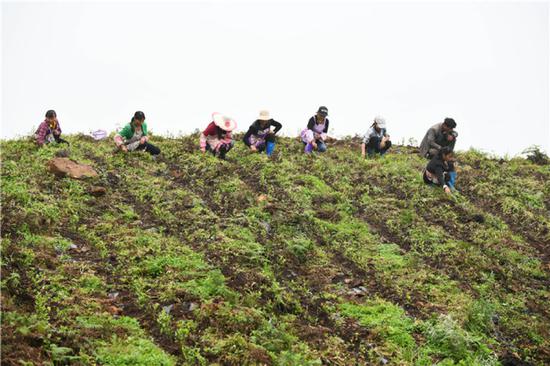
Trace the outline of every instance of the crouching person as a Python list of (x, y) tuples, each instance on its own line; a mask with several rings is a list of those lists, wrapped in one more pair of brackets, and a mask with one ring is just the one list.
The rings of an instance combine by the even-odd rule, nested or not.
[(453, 162), (453, 152), (451, 148), (447, 146), (440, 149), (437, 155), (431, 159), (424, 171), (423, 176), (424, 181), (426, 184), (435, 185), (442, 187), (446, 193), (450, 193), (455, 190), (456, 173)]
[(225, 159), (227, 152), (230, 151), (234, 144), (231, 133), (237, 126), (236, 121), (229, 117), (218, 113), (213, 113), (212, 117), (212, 121), (200, 135), (200, 149), (203, 153), (209, 151), (214, 155), (221, 159)]
[[(249, 128), (242, 141), (247, 145), (252, 152), (262, 152), (265, 150), (268, 157), (270, 157), (274, 150), (276, 141), (275, 138), (275, 134), (282, 128), (282, 124), (271, 118), (268, 111), (261, 111), (258, 118)], [(274, 130), (270, 129), (274, 126)]]
[(300, 135), (305, 146), (303, 151), (308, 154), (315, 150), (319, 152), (325, 152), (327, 149), (325, 142), (329, 126), (328, 113), (328, 109), (322, 105), (318, 110), (315, 116), (312, 116), (308, 122), (307, 128), (302, 131)]
[(41, 122), (35, 134), (35, 140), (37, 145), (40, 146), (54, 142), (59, 143), (64, 143), (69, 144), (67, 141), (61, 138), (61, 130), (59, 122), (57, 118), (56, 112), (53, 110), (48, 110), (45, 116), (45, 120)]
[(370, 158), (376, 154), (383, 155), (388, 151), (391, 146), (390, 136), (387, 134), (386, 125), (385, 119), (379, 116), (374, 119), (374, 122), (368, 130), (364, 137), (363, 142), (361, 147), (362, 151), (362, 156), (365, 157), (366, 153)]
[(147, 125), (145, 122), (145, 116), (143, 112), (137, 110), (129, 123), (119, 132), (115, 135), (114, 140), (117, 148), (124, 152), (133, 151), (145, 151), (154, 156), (160, 155), (160, 149), (153, 144), (149, 143), (149, 139)]
[(419, 152), (421, 156), (430, 159), (437, 156), (439, 150), (444, 147), (449, 147), (452, 152), (455, 146), (458, 133), (454, 130), (457, 125), (453, 118), (445, 118), (444, 122), (433, 125), (426, 133), (421, 143)]

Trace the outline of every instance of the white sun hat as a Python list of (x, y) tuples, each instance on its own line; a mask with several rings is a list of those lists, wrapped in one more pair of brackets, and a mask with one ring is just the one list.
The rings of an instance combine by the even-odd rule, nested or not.
[(374, 121), (377, 125), (378, 127), (382, 128), (386, 128), (386, 123), (385, 119), (381, 116), (376, 116), (374, 119)]
[(212, 114), (212, 118), (216, 126), (217, 126), (226, 131), (230, 132), (238, 127), (236, 121), (231, 118), (220, 113), (216, 112)]
[(267, 121), (271, 120), (271, 117), (269, 111), (265, 110), (261, 110), (259, 113), (258, 120)]

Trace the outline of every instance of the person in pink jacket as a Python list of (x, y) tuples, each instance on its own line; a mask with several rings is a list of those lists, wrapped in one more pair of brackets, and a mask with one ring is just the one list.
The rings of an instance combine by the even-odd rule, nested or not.
[(230, 117), (217, 113), (212, 113), (212, 121), (200, 135), (200, 148), (202, 152), (210, 151), (213, 155), (217, 156), (221, 159), (225, 159), (226, 153), (233, 147), (234, 143), (231, 133), (237, 126), (236, 122)]

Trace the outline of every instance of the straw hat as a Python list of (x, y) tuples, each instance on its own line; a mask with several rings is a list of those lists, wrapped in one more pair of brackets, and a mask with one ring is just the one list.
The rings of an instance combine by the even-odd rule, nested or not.
[(224, 130), (229, 132), (237, 128), (237, 125), (236, 121), (231, 118), (216, 112), (212, 114), (212, 118), (216, 126), (217, 126)]
[(265, 110), (263, 110), (259, 112), (258, 120), (267, 121), (271, 120), (271, 117), (269, 111)]

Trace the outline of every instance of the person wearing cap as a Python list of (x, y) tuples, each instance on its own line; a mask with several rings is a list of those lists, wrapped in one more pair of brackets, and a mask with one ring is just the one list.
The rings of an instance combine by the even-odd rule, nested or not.
[(115, 135), (114, 140), (117, 148), (124, 152), (133, 151), (145, 151), (154, 156), (160, 155), (160, 149), (149, 142), (149, 138), (147, 126), (144, 113), (141, 111), (136, 111), (130, 122), (120, 131)]
[(226, 153), (233, 147), (234, 143), (231, 133), (237, 126), (236, 121), (229, 117), (218, 113), (212, 113), (212, 121), (200, 135), (200, 149), (203, 153), (208, 150), (214, 155), (219, 157), (221, 159), (225, 159)]
[(452, 190), (455, 190), (455, 183), (457, 174), (454, 168), (453, 157), (453, 151), (450, 146), (445, 146), (438, 150), (437, 154), (429, 162), (423, 172), (423, 179), (426, 184), (439, 186), (443, 188), (446, 193), (451, 193)]
[(59, 122), (57, 118), (56, 112), (53, 110), (48, 110), (45, 116), (45, 120), (41, 122), (38, 128), (35, 133), (35, 140), (37, 145), (42, 146), (52, 142), (69, 144), (67, 141), (61, 138), (61, 130)]
[[(282, 124), (271, 118), (269, 112), (264, 110), (265, 111), (260, 111), (258, 118), (249, 128), (243, 138), (243, 142), (248, 146), (251, 151), (255, 152), (257, 151), (261, 153), (265, 150), (268, 157), (272, 156), (275, 146), (275, 134), (282, 128)], [(272, 126), (275, 130), (270, 130)]]
[(448, 146), (453, 152), (458, 134), (454, 129), (457, 125), (453, 118), (445, 118), (444, 122), (433, 125), (426, 133), (420, 145), (420, 156), (430, 159), (437, 155), (438, 151), (443, 147)]
[(305, 146), (304, 151), (306, 153), (311, 153), (314, 149), (320, 152), (325, 152), (327, 149), (325, 142), (329, 126), (328, 113), (328, 109), (322, 105), (318, 110), (315, 116), (312, 116), (308, 122), (307, 128), (301, 132), (301, 138)]
[(364, 135), (363, 142), (361, 146), (362, 153), (362, 157), (365, 157), (366, 152), (370, 158), (376, 154), (384, 155), (388, 150), (391, 146), (390, 136), (387, 133), (386, 126), (386, 122), (384, 118), (380, 116), (374, 118), (374, 122)]

